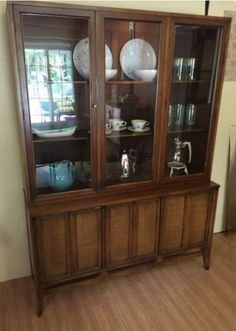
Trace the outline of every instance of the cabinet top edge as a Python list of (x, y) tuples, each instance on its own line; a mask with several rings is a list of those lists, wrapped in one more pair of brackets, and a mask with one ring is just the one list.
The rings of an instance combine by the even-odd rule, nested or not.
[(7, 1), (7, 10), (11, 9), (23, 7), (40, 8), (50, 8), (67, 9), (71, 9), (95, 11), (102, 14), (111, 13), (117, 14), (122, 13), (137, 14), (144, 14), (162, 17), (170, 17), (174, 19), (183, 18), (189, 19), (193, 18), (208, 21), (217, 21), (231, 23), (231, 17), (215, 16), (208, 16), (197, 14), (198, 15), (193, 14), (181, 13), (170, 12), (166, 12), (151, 10), (132, 9), (124, 8), (120, 8), (100, 6), (79, 5), (75, 4), (46, 2), (36, 1), (33, 2), (29, 1)]

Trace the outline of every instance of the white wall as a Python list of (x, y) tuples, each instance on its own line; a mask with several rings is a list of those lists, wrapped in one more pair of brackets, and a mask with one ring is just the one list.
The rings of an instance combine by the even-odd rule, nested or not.
[(0, 247), (0, 281), (18, 277), (29, 273), (29, 264), (25, 218), (22, 187), (22, 178), (16, 117), (15, 97), (13, 88), (9, 55), (6, 24), (5, 9), (5, 4), (0, 2), (0, 156)]
[[(6, 1), (0, 1), (0, 116), (0, 153), (1, 157), (0, 176), (0, 281), (6, 280), (23, 276), (28, 275), (30, 271), (24, 208), (22, 186), (22, 178), (16, 116), (16, 110), (14, 90), (11, 75), (12, 75), (9, 57), (5, 11), (6, 5)], [(212, 179), (221, 185), (217, 210), (215, 231), (222, 231), (223, 222), (224, 200), (229, 128), (232, 123), (236, 124), (235, 98), (236, 82), (225, 82), (224, 84), (220, 115), (218, 128), (213, 166)], [(139, 1), (76, 1), (80, 4), (98, 5), (142, 9), (199, 14), (204, 14), (204, 1)], [(210, 15), (216, 15), (223, 16), (224, 10), (236, 10), (236, 3), (233, 1), (213, 1), (210, 5)]]

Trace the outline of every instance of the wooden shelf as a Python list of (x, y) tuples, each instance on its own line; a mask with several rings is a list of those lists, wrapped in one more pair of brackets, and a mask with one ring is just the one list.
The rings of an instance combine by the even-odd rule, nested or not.
[(123, 130), (125, 131), (114, 131), (110, 134), (106, 134), (106, 136), (108, 139), (111, 138), (119, 138), (132, 137), (136, 137), (149, 136), (153, 134), (153, 132), (151, 130), (146, 132), (134, 132), (127, 130)]
[[(88, 132), (82, 131), (84, 132), (76, 132), (73, 136), (67, 137), (46, 138), (39, 138), (35, 133), (33, 136), (33, 142), (36, 143), (46, 143), (50, 142), (67, 141), (72, 141), (87, 140), (90, 138), (90, 134)], [(125, 131), (115, 131), (110, 134), (105, 135), (108, 138), (116, 138), (135, 137), (148, 136), (152, 135), (152, 131), (151, 130), (146, 132), (132, 132), (128, 130), (123, 130)]]
[(33, 142), (36, 143), (46, 143), (50, 142), (67, 141), (80, 141), (87, 140), (89, 139), (89, 135), (88, 132), (87, 132), (81, 131), (83, 132), (77, 132), (73, 135), (68, 137), (64, 137), (46, 138), (39, 138), (35, 133), (33, 136)]
[(89, 80), (80, 80), (82, 81), (78, 80), (80, 81), (74, 80), (76, 81), (47, 81), (44, 83), (49, 84), (89, 84)]
[(151, 81), (135, 80), (109, 80), (111, 81), (106, 81), (106, 84), (110, 85), (113, 84), (123, 85), (130, 84), (134, 85), (147, 84), (156, 84), (156, 79), (155, 81)]
[(85, 183), (81, 182), (77, 181), (79, 182), (73, 184), (69, 189), (66, 189), (62, 191), (57, 191), (49, 187), (45, 187), (37, 188), (38, 195), (39, 194), (51, 194), (73, 191), (85, 189), (87, 189), (91, 188), (91, 183)]

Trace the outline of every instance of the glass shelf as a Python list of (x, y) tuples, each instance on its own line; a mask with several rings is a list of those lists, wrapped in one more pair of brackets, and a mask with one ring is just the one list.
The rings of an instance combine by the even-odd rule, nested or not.
[(202, 132), (206, 132), (207, 130), (208, 129), (200, 128), (194, 128), (188, 127), (190, 128), (185, 127), (187, 128), (174, 128), (168, 129), (168, 134), (173, 134), (184, 133), (182, 134), (187, 133)]
[(197, 84), (201, 83), (205, 83), (206, 84), (212, 82), (209, 80), (172, 80), (172, 83), (175, 84), (185, 84), (189, 83), (192, 84), (197, 83)]

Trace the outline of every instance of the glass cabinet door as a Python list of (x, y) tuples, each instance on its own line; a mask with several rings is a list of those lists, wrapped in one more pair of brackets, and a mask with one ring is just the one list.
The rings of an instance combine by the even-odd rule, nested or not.
[(24, 39), (24, 56), (26, 71), (29, 113), (29, 125), (32, 132), (32, 141), (34, 154), (36, 187), (37, 193), (50, 193), (87, 188), (91, 188), (91, 143), (90, 110), (91, 72), (89, 22), (88, 18), (42, 15), (35, 15), (25, 14), (22, 16)]
[(158, 70), (159, 63), (160, 27), (160, 23), (134, 20), (107, 19), (104, 21), (105, 29), (105, 108), (105, 185), (115, 185), (125, 183), (151, 181), (153, 177), (153, 148), (156, 113)]
[(214, 83), (218, 58), (219, 44), (221, 29), (216, 27), (192, 25), (187, 25), (175, 24), (175, 42), (174, 47), (170, 100), (168, 111), (168, 122), (166, 150), (165, 165), (165, 177), (185, 176), (195, 174), (202, 174), (205, 170), (208, 148), (209, 133), (213, 111), (213, 105), (215, 89)]

